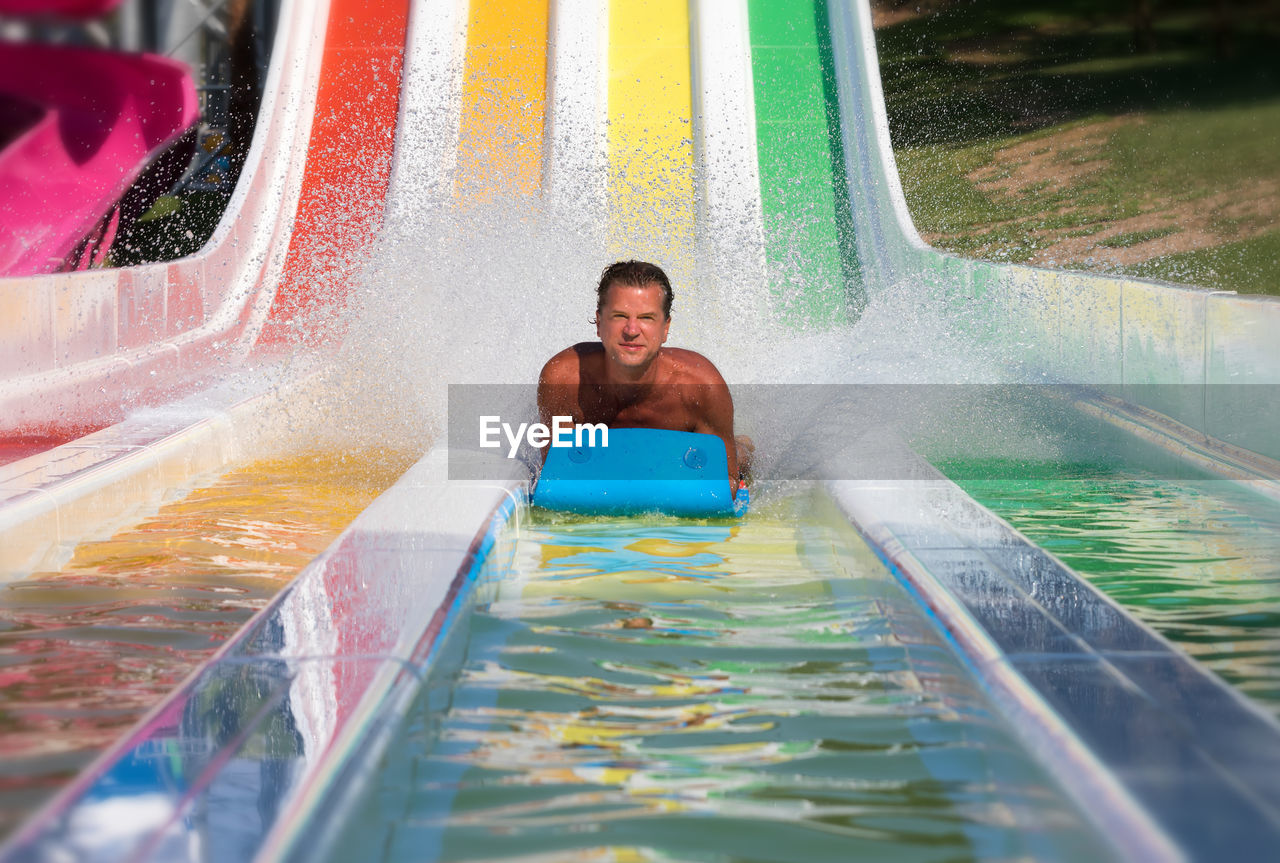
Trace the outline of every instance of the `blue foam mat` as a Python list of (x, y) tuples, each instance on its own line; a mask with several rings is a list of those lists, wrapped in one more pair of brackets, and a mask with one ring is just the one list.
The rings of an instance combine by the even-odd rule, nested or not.
[(707, 434), (656, 429), (619, 428), (608, 430), (607, 445), (557, 446), (549, 446), (546, 459), (533, 493), (533, 504), (544, 508), (589, 514), (621, 515), (656, 512), (680, 516), (736, 516), (745, 511), (749, 499), (745, 489), (740, 490), (735, 500), (729, 478), (725, 444), (719, 437)]

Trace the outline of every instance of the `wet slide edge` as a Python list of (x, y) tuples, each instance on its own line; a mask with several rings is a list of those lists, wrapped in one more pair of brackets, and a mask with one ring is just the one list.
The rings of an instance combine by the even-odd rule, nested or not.
[(937, 479), (891, 484), (836, 480), (826, 484), (833, 498), (880, 558), (928, 611), (1022, 735), (1030, 751), (1042, 759), (1126, 860), (1210, 859), (1220, 855), (1262, 856), (1280, 840), (1280, 723), (1150, 629), (1056, 559), (939, 475)]
[[(142, 349), (149, 359), (129, 364), (128, 375), (119, 373), (119, 355), (102, 359), (90, 371), (81, 365), (62, 376), (75, 393), (89, 386), (94, 401), (117, 400), (142, 378), (163, 389), (191, 376), (225, 375), (242, 367), (251, 341), (265, 324), (276, 348), (291, 330), (289, 321), (323, 307), (327, 316), (342, 305), (349, 279), (379, 226), (390, 173), (407, 26), (408, 0), (334, 0), (320, 4), (295, 3), (284, 8), (259, 126), (235, 196), (205, 253), (172, 264), (53, 277), (36, 285), (60, 303), (65, 300), (56, 285), (79, 285), (87, 278), (111, 285), (110, 297), (117, 300), (115, 279), (131, 286), (147, 273), (169, 279), (175, 271), (196, 273), (193, 289), (224, 292), (221, 310), (204, 326)], [(259, 416), (284, 374), (259, 364), (255, 374), (263, 397), (250, 407), (245, 387), (223, 384), (56, 448), (0, 468), (0, 529), (7, 538), (0, 560), (0, 581), (19, 577), (50, 561), (50, 547), (67, 555), (76, 542), (95, 535), (123, 514), (101, 504), (118, 494), (134, 509), (156, 499), (169, 484), (226, 462), (241, 449), (235, 440), (209, 436), (204, 414), (224, 412), (240, 417)], [(9, 391), (65, 420), (68, 404), (58, 395), (19, 379), (0, 383), (0, 405)], [(293, 386), (305, 387), (305, 371), (294, 362)], [(278, 284), (280, 295), (269, 319), (268, 305)], [(78, 325), (91, 328), (102, 322), (90, 315)], [(186, 435), (179, 419), (185, 412), (191, 417)], [(316, 111), (324, 114), (314, 125), (309, 120)], [(0, 281), (0, 293), (14, 286)], [(321, 335), (341, 335), (330, 327)]]
[(237, 186), (213, 236), (198, 254), (181, 260), (138, 267), (0, 280), (0, 306), (5, 309), (0, 395), (0, 434), (15, 434), (45, 427), (103, 426), (121, 415), (123, 395), (132, 403), (146, 402), (149, 394), (169, 392), (201, 376), (224, 374), (228, 365), (243, 361), (283, 270), (291, 223), (302, 184), (328, 18), (329, 0), (288, 0), (283, 8), (254, 138)]
[[(828, 482), (829, 495), (880, 559), (920, 605), (999, 706), (1002, 713), (1033, 754), (1048, 766), (1086, 816), (1127, 860), (1174, 861), (1184, 859), (1173, 843), (1059, 716), (1027, 682), (1004, 664), (1005, 654), (965, 606), (923, 565), (912, 556), (908, 546), (895, 532), (878, 509), (890, 489), (851, 481)], [(928, 500), (921, 500), (921, 484), (945, 490), (945, 480), (913, 482), (910, 491), (900, 483), (891, 487), (895, 500), (928, 512)], [(945, 525), (934, 516), (916, 527), (945, 536), (942, 545), (959, 546), (963, 541), (949, 535)], [(1062, 759), (1046, 759), (1047, 752), (1053, 752)], [(972, 503), (962, 491), (957, 499)]]
[[(52, 859), (62, 854), (95, 859), (166, 860), (209, 842), (195, 813), (211, 806), (259, 811), (264, 789), (245, 780), (240, 762), (259, 763), (262, 737), (283, 724), (296, 727), (301, 744), (283, 773), (291, 779), (275, 789), (274, 818), (260, 834), (247, 824), (243, 842), (253, 844), (255, 859), (278, 859), (296, 845), (309, 849), (320, 830), (316, 812), (350, 786), (350, 772), (368, 764), (369, 756), (408, 705), (484, 562), (504, 549), (494, 546), (499, 533), (528, 495), (522, 468), (506, 482), (448, 481), (448, 450), (436, 447), (354, 520), (335, 542), (217, 652), (18, 832), (0, 853), (0, 860)], [(130, 801), (119, 777), (137, 763), (167, 763), (188, 760), (193, 772), (180, 783), (160, 781), (147, 792), (163, 801), (165, 815), (157, 820), (136, 819), (115, 829), (112, 849), (90, 847), (95, 807), (113, 800)], [(203, 714), (200, 708), (233, 681), (248, 677), (268, 682), (270, 691), (260, 708), (248, 715)], [(213, 738), (227, 741), (205, 756), (201, 744)]]

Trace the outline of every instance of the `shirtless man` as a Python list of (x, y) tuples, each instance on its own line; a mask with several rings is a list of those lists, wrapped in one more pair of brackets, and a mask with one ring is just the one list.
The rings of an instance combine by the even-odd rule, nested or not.
[(747, 437), (734, 439), (732, 398), (726, 383), (710, 360), (693, 351), (663, 346), (668, 335), (673, 294), (667, 275), (656, 265), (633, 260), (614, 263), (603, 271), (597, 290), (596, 327), (600, 342), (582, 342), (557, 353), (545, 364), (539, 378), (538, 403), (542, 423), (551, 424), (553, 416), (572, 416), (574, 423), (603, 423), (611, 427), (653, 428), (706, 433), (720, 437), (725, 442), (730, 478), (745, 479), (753, 447)]

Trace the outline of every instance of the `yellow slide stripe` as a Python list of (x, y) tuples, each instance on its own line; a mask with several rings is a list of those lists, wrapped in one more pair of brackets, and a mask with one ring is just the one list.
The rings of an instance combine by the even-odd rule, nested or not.
[(609, 209), (612, 252), (619, 256), (655, 259), (678, 270), (691, 266), (694, 222), (693, 144), (688, 0), (611, 0), (609, 7), (608, 102)]
[(548, 0), (471, 0), (469, 16), (460, 123), (458, 174), (458, 193), (463, 196), (486, 198), (496, 194), (534, 194), (540, 190), (545, 109), (548, 32)]

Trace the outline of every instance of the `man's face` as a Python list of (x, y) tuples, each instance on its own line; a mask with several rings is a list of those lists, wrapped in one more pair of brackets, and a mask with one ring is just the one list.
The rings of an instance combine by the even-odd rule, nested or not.
[(605, 299), (597, 317), (597, 333), (604, 346), (608, 360), (617, 365), (633, 369), (645, 369), (654, 359), (667, 338), (670, 322), (663, 309), (664, 292), (659, 284), (650, 283), (642, 286), (611, 285), (606, 292)]

